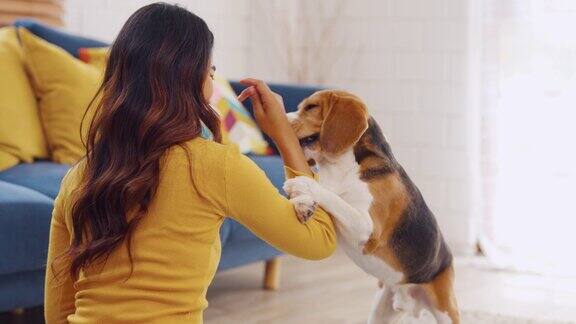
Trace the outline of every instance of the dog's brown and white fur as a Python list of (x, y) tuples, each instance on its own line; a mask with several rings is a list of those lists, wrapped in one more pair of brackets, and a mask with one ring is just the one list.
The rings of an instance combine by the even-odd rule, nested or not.
[(288, 114), (292, 125), (300, 140), (307, 158), (318, 167), (319, 182), (307, 177), (297, 177), (286, 181), (284, 189), (289, 195), (302, 221), (306, 221), (316, 203), (332, 215), (336, 225), (340, 246), (353, 261), (365, 271), (378, 279), (380, 287), (368, 323), (391, 323), (405, 312), (418, 317), (422, 309), (428, 309), (439, 323), (459, 323), (459, 314), (453, 290), (454, 273), (452, 263), (452, 256), (440, 232), (433, 214), (427, 206), (419, 191), (395, 159), (380, 129), (360, 99), (352, 94), (341, 91), (319, 91), (303, 101), (299, 106), (297, 112)]

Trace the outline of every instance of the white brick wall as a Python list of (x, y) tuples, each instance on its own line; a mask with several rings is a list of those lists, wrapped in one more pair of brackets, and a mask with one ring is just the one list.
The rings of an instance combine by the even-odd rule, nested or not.
[[(218, 70), (228, 76), (235, 78), (243, 77), (246, 73), (246, 67), (248, 40), (247, 32), (248, 9), (247, 0), (226, 1), (222, 0), (181, 0), (179, 1), (172, 1), (194, 12), (205, 20), (215, 35), (215, 43), (214, 60)], [(136, 10), (144, 5), (156, 1), (146, 0), (67, 0), (65, 10), (66, 28), (71, 32), (99, 39), (107, 42), (111, 42), (129, 16)]]
[[(296, 67), (309, 69), (326, 77), (326, 85), (350, 90), (363, 97), (387, 136), (398, 158), (419, 187), (435, 213), (449, 243), (456, 252), (468, 253), (472, 250), (474, 239), (473, 225), (477, 214), (478, 170), (477, 159), (475, 94), (472, 87), (474, 48), (471, 30), (476, 22), (471, 5), (477, 0), (377, 0), (345, 1), (295, 0), (291, 1), (255, 0), (231, 1), (188, 0), (178, 2), (195, 12), (206, 20), (216, 35), (215, 63), (220, 71), (233, 78), (249, 75), (272, 81), (292, 82), (295, 75), (288, 72), (287, 53), (311, 50), (313, 57), (306, 58)], [(151, 1), (67, 0), (67, 20), (71, 31), (111, 41), (130, 12)], [(330, 16), (339, 4), (343, 7), (333, 25), (329, 25)], [(324, 39), (314, 37), (322, 32), (325, 27)]]
[[(339, 39), (331, 46), (318, 46), (308, 43), (301, 44), (321, 53), (319, 60), (333, 62), (327, 85), (350, 90), (365, 99), (371, 111), (382, 127), (398, 158), (420, 189), (436, 215), (450, 245), (459, 253), (468, 253), (473, 250), (475, 234), (473, 230), (478, 216), (479, 169), (478, 162), (476, 94), (474, 84), (474, 61), (477, 50), (472, 33), (478, 21), (471, 6), (476, 0), (389, 0), (385, 1), (347, 1), (337, 23), (327, 37)], [(265, 53), (248, 62), (248, 71), (268, 80), (290, 81), (290, 74), (282, 70), (282, 54), (268, 48), (273, 47), (286, 51), (286, 40), (282, 31), (284, 21), (279, 13), (274, 11), (280, 1), (273, 2), (276, 6), (253, 0), (266, 7), (270, 19), (251, 19), (252, 30), (266, 29), (268, 37), (260, 35), (251, 41), (251, 51)], [(291, 2), (297, 9), (296, 18), (306, 21), (307, 13), (318, 11), (318, 1), (302, 1)], [(312, 28), (325, 29), (326, 18), (312, 17)], [(291, 27), (310, 26), (310, 22), (293, 22)], [(339, 1), (330, 1), (334, 7)]]

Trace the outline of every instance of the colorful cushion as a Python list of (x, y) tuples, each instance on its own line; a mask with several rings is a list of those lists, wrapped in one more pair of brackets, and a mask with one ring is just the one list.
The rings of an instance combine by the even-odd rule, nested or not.
[[(235, 143), (239, 146), (241, 153), (266, 154), (270, 154), (272, 151), (247, 109), (237, 100), (236, 95), (226, 78), (216, 73), (214, 81), (214, 93), (210, 101), (212, 106), (219, 112), (221, 117), (223, 142), (230, 142)], [(108, 53), (108, 48), (80, 48), (78, 54), (79, 58), (85, 62), (98, 67), (104, 70)], [(203, 136), (209, 136), (204, 131)]]
[(13, 26), (0, 28), (0, 170), (8, 168), (22, 161), (31, 162), (36, 158), (48, 158), (48, 152), (38, 113), (36, 98), (27, 78), (23, 63), (22, 50), (18, 42), (16, 30)]
[(236, 94), (227, 79), (216, 73), (214, 79), (214, 90), (212, 98), (210, 100), (212, 106), (220, 113), (222, 126), (223, 141), (236, 143), (239, 147), (242, 153), (267, 154), (271, 154), (272, 150), (269, 146), (250, 114), (247, 110), (237, 98)]
[[(81, 139), (80, 127), (83, 116), (91, 100), (96, 93), (101, 81), (102, 75), (101, 70), (77, 59), (58, 46), (51, 44), (36, 36), (25, 28), (19, 28), (19, 34), (24, 51), (25, 65), (29, 73), (34, 89), (39, 100), (39, 106), (40, 114), (52, 160), (56, 162), (70, 164), (74, 163), (86, 153)], [(89, 114), (86, 118), (83, 131), (84, 136), (92, 116)]]

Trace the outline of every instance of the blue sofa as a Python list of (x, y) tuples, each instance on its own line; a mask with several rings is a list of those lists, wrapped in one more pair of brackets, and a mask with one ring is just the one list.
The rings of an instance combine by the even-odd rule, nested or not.
[[(41, 305), (43, 301), (43, 287), (50, 222), (54, 199), (59, 191), (60, 183), (69, 166), (46, 161), (38, 161), (30, 164), (21, 164), (0, 172), (0, 312), (20, 308), (24, 308)], [(227, 218), (221, 229), (222, 255), (218, 270), (223, 270), (259, 261), (272, 260), (281, 253), (259, 239), (237, 222)], [(37, 35), (72, 52), (80, 47), (103, 46), (99, 42), (66, 34), (31, 21), (18, 21), (17, 25), (24, 26)], [(251, 159), (264, 170), (271, 181), (280, 191), (284, 180), (283, 163), (278, 155), (264, 156), (250, 155)], [(288, 110), (293, 110), (301, 100), (318, 89), (314, 88), (278, 84), (271, 86), (273, 90), (282, 95)], [(231, 83), (237, 93), (243, 88), (238, 82)]]

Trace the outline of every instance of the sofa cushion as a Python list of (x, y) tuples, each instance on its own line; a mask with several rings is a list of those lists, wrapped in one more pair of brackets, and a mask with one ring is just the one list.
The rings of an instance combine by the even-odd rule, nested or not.
[(230, 234), (232, 228), (232, 224), (231, 223), (232, 219), (228, 218), (226, 218), (220, 228), (219, 235), (220, 233), (220, 238), (222, 246), (224, 246), (225, 245)]
[(108, 46), (103, 42), (79, 36), (69, 34), (45, 25), (30, 19), (20, 19), (15, 22), (14, 25), (20, 27), (24, 27), (37, 36), (64, 49), (69, 53), (77, 57), (79, 48), (100, 47)]
[(283, 184), (285, 179), (284, 166), (282, 159), (278, 155), (265, 156), (255, 155), (249, 154), (248, 157), (252, 160), (265, 172), (267, 176), (275, 187), (282, 193), (284, 193), (282, 189)]
[(50, 223), (53, 206), (53, 200), (39, 192), (17, 185), (0, 181), (0, 232), (0, 275), (4, 274), (41, 269), (45, 263), (47, 251)]
[[(226, 237), (226, 241), (223, 241), (225, 246), (226, 245), (232, 242), (235, 244), (238, 242), (243, 241), (260, 240), (258, 237), (241, 224), (234, 220), (229, 218), (225, 222), (227, 229), (228, 233)], [(271, 218), (275, 215), (270, 215)]]
[(38, 112), (36, 98), (24, 69), (22, 49), (18, 41), (15, 27), (1, 27), (0, 32), (0, 170), (10, 167), (21, 161), (32, 162), (34, 158), (48, 158), (48, 152)]
[(24, 28), (19, 28), (19, 34), (24, 52), (25, 65), (29, 73), (31, 82), (38, 98), (41, 121), (45, 132), (52, 160), (56, 162), (73, 164), (85, 154), (85, 150), (79, 130), (82, 124), (82, 134), (85, 135), (95, 109), (87, 109), (98, 90), (103, 76), (100, 70), (75, 58), (61, 48), (45, 41)]
[(235, 241), (234, 244), (229, 244), (222, 249), (222, 253), (218, 269), (220, 271), (248, 264), (255, 262), (273, 259), (273, 258), (282, 254), (281, 252), (258, 238), (257, 240), (243, 241)]
[(58, 193), (62, 179), (70, 167), (67, 165), (50, 162), (37, 162), (30, 164), (20, 164), (4, 171), (0, 172), (0, 181), (4, 181), (34, 190), (47, 196), (54, 199)]

